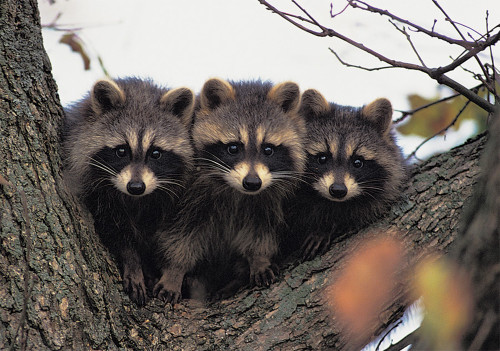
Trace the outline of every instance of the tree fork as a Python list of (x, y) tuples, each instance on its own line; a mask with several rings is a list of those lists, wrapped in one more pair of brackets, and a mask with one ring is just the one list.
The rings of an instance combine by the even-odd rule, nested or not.
[[(232, 349), (247, 350), (281, 348), (348, 349), (351, 345), (327, 307), (323, 292), (360, 243), (374, 236), (377, 230), (398, 230), (410, 254), (407, 266), (418, 260), (428, 251), (448, 252), (457, 234), (459, 217), (464, 203), (469, 199), (479, 172), (478, 159), (486, 139), (484, 135), (444, 154), (434, 157), (417, 167), (408, 183), (405, 200), (384, 219), (359, 233), (337, 239), (330, 251), (312, 261), (299, 264), (291, 263), (283, 269), (278, 282), (267, 289), (243, 290), (230, 299), (205, 306), (194, 301), (184, 301), (172, 308), (153, 298), (144, 308), (137, 308), (123, 292), (118, 269), (92, 229), (92, 220), (63, 187), (60, 174), (59, 128), (63, 115), (50, 69), (50, 64), (42, 45), (40, 22), (35, 2), (26, 0), (7, 0), (0, 3), (0, 153), (1, 157), (0, 172), (14, 187), (0, 185), (0, 349), (24, 350), (97, 349), (180, 349), (189, 350)], [(367, 332), (366, 339), (400, 316), (409, 299), (407, 283), (402, 280), (391, 304), (380, 317), (380, 323)], [(15, 189), (22, 189), (26, 195), (29, 221), (23, 210), (21, 198)], [(26, 256), (26, 237), (31, 233), (32, 248)], [(26, 285), (24, 269), (29, 266), (29, 281)], [(16, 331), (21, 322), (24, 326), (24, 334)]]

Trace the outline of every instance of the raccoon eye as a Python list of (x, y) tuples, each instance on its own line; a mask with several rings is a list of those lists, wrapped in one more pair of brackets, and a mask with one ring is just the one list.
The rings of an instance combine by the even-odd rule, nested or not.
[(325, 164), (327, 161), (327, 156), (324, 154), (318, 154), (317, 157), (318, 163), (321, 164)]
[(239, 152), (239, 148), (237, 144), (229, 144), (227, 148), (228, 153), (232, 155), (234, 155), (238, 153)]
[(160, 158), (162, 156), (162, 152), (160, 150), (156, 149), (152, 151), (150, 156), (151, 158), (156, 160)]
[(263, 151), (264, 155), (269, 156), (273, 155), (274, 154), (274, 150), (272, 146), (268, 145), (263, 147)]
[(359, 168), (363, 167), (364, 163), (362, 158), (357, 158), (353, 160), (353, 165), (355, 168)]
[(125, 147), (121, 146), (115, 149), (115, 153), (117, 157), (122, 158), (126, 156), (127, 154), (127, 149)]

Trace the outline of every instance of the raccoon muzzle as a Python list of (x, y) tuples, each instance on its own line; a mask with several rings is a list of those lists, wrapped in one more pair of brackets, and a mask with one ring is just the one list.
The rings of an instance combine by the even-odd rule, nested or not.
[(242, 184), (245, 190), (252, 191), (256, 191), (260, 189), (262, 185), (262, 181), (258, 176), (249, 174), (243, 179)]
[(126, 187), (129, 194), (134, 195), (136, 196), (141, 195), (145, 192), (146, 186), (144, 182), (140, 181), (131, 181), (129, 182), (128, 182)]
[(342, 183), (343, 184), (333, 183), (329, 188), (329, 192), (332, 197), (337, 199), (341, 199), (345, 197), (347, 195), (348, 191), (347, 187)]

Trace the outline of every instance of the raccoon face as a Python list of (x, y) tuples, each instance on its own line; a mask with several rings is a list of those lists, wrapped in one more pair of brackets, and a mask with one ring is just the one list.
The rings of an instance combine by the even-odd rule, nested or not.
[(227, 143), (221, 142), (207, 146), (203, 152), (206, 156), (213, 164), (217, 163), (220, 171), (220, 175), (225, 181), (228, 184), (240, 192), (247, 194), (257, 194), (270, 186), (281, 178), (286, 177), (287, 173), (291, 172), (290, 167), (292, 163), (289, 152), (285, 146), (268, 143), (264, 143), (257, 145), (249, 140), (247, 144), (238, 139)]
[(312, 183), (312, 187), (320, 194), (324, 197), (332, 201), (346, 201), (358, 197), (377, 197), (383, 190), (387, 174), (383, 167), (379, 165), (375, 159), (371, 158), (370, 152), (366, 152), (364, 147), (353, 142), (350, 146), (346, 146), (334, 153), (330, 151), (321, 152), (314, 154), (309, 154), (308, 159), (308, 171), (313, 174), (315, 179)]
[[(96, 83), (91, 93), (91, 107), (94, 113), (88, 127), (91, 131), (89, 135), (83, 134), (75, 146), (80, 146), (87, 154), (90, 178), (92, 187), (106, 189), (113, 187), (122, 193), (134, 197), (141, 197), (152, 193), (156, 190), (161, 190), (170, 195), (177, 196), (178, 187), (182, 186), (181, 180), (191, 162), (192, 150), (187, 132), (194, 106), (194, 95), (189, 89), (181, 88), (165, 92), (156, 87), (132, 80), (120, 87), (116, 82), (104, 80)], [(76, 153), (71, 157), (76, 160)], [(140, 85), (131, 87), (132, 83)]]
[(101, 150), (93, 157), (92, 170), (95, 174), (97, 179), (103, 180), (108, 179), (114, 186), (117, 189), (123, 193), (132, 196), (142, 196), (147, 195), (159, 188), (169, 189), (162, 186), (163, 184), (181, 185), (172, 180), (173, 176), (184, 173), (184, 167), (182, 158), (173, 152), (164, 150), (156, 145), (151, 145), (147, 149), (139, 150), (136, 145), (134, 149), (130, 146), (131, 143), (119, 145), (113, 148), (107, 146)]
[(273, 87), (269, 84), (257, 82), (230, 83), (217, 79), (212, 79), (205, 83), (200, 96), (200, 109), (196, 112), (193, 130), (193, 139), (200, 158), (200, 166), (204, 167), (207, 176), (222, 180), (226, 184), (242, 193), (252, 195), (260, 193), (271, 187), (286, 192), (292, 185), (304, 166), (304, 153), (301, 145), (302, 136), (305, 131), (302, 119), (296, 113), (299, 100), (299, 89), (295, 83), (284, 83)]
[(370, 201), (384, 196), (384, 192), (390, 189), (394, 177), (391, 171), (395, 165), (400, 164), (399, 154), (389, 134), (391, 124), (392, 108), (389, 101), (385, 99), (379, 99), (360, 109), (329, 104), (320, 93), (314, 90), (308, 90), (303, 94), (301, 112), (306, 118), (308, 133), (306, 145), (308, 155), (307, 170), (308, 174), (307, 178), (312, 187), (322, 196), (331, 201), (342, 202), (354, 199)]

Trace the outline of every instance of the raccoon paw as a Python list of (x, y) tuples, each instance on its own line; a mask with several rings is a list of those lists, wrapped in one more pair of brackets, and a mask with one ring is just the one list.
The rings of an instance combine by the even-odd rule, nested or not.
[(330, 236), (323, 233), (316, 233), (314, 234), (309, 234), (305, 240), (301, 248), (302, 254), (302, 261), (312, 260), (317, 254), (322, 254), (326, 252), (329, 247), (330, 243)]
[(132, 272), (123, 275), (123, 283), (124, 291), (129, 295), (130, 299), (134, 302), (139, 306), (145, 306), (147, 299), (147, 292), (143, 276), (141, 271), (136, 271), (134, 275)]
[(154, 287), (153, 291), (153, 295), (167, 303), (169, 303), (173, 305), (180, 301), (181, 295), (181, 286), (177, 286), (176, 282), (172, 282), (163, 275)]
[(273, 283), (276, 281), (276, 275), (278, 270), (276, 266), (275, 265), (272, 265), (265, 267), (257, 271), (251, 271), (250, 274), (250, 282), (257, 286), (263, 286), (268, 287)]

